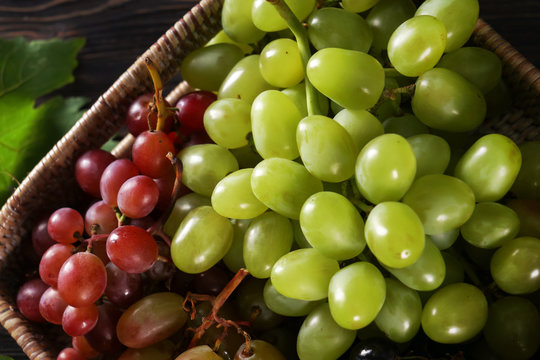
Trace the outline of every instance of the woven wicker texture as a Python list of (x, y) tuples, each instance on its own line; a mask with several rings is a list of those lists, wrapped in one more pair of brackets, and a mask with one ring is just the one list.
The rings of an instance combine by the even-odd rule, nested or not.
[[(51, 331), (52, 327), (29, 324), (15, 308), (15, 294), (23, 279), (25, 266), (22, 262), (21, 246), (30, 242), (29, 236), (36, 216), (45, 209), (74, 204), (82, 196), (72, 176), (74, 164), (77, 157), (89, 149), (102, 146), (121, 126), (126, 109), (137, 96), (151, 89), (151, 82), (142, 59), (149, 57), (157, 67), (166, 82), (178, 70), (182, 59), (191, 51), (207, 42), (220, 28), (220, 11), (223, 0), (203, 0), (173, 26), (124, 73), (42, 160), (27, 177), (0, 211), (0, 321), (32, 360), (54, 359), (61, 343), (59, 332)], [(539, 138), (540, 114), (539, 98), (540, 94), (540, 72), (485, 23), (479, 19), (473, 38), (473, 43), (493, 51), (502, 59), (504, 76), (515, 98), (513, 111), (497, 119), (492, 119), (483, 126), (482, 132), (500, 132), (519, 142)], [(184, 82), (171, 92), (167, 98), (172, 103), (190, 89)], [(116, 156), (127, 153), (133, 139), (129, 135), (115, 151)]]

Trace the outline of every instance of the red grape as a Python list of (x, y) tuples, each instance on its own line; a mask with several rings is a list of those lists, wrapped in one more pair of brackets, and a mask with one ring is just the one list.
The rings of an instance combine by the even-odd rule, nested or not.
[(117, 197), (118, 191), (123, 183), (130, 178), (139, 175), (139, 170), (135, 164), (128, 159), (119, 159), (111, 163), (104, 171), (101, 177), (100, 184), (100, 192), (104, 202), (112, 207), (117, 207)]
[(204, 114), (209, 105), (217, 99), (217, 95), (208, 91), (194, 91), (181, 97), (177, 103), (176, 108), (178, 109), (177, 114), (179, 120), (182, 127), (185, 126), (196, 131), (205, 131), (203, 119)]
[(92, 231), (95, 231), (95, 234), (106, 234), (110, 233), (113, 229), (117, 227), (118, 221), (114, 210), (102, 200), (100, 200), (91, 205), (87, 210), (85, 214), (85, 229), (88, 234), (92, 234)]
[(67, 306), (63, 314), (62, 321), (62, 328), (69, 336), (81, 336), (86, 334), (96, 326), (98, 319), (98, 307), (94, 304), (90, 304), (90, 306), (80, 307)]
[(110, 262), (106, 267), (107, 275), (107, 285), (105, 290), (105, 294), (109, 300), (117, 305), (121, 308), (126, 308), (128, 307), (143, 296), (143, 282), (140, 274), (130, 274), (118, 268), (114, 263)]
[(58, 242), (63, 243), (75, 243), (84, 231), (84, 221), (82, 216), (79, 212), (72, 208), (64, 207), (53, 212), (49, 218), (48, 223), (48, 232), (51, 237)]
[[(130, 133), (135, 137), (145, 131), (149, 130), (148, 118), (150, 115), (150, 122), (152, 129), (156, 129), (157, 123), (157, 111), (150, 111), (150, 106), (153, 101), (153, 95), (148, 93), (140, 96), (131, 104), (126, 115), (126, 124)], [(171, 130), (174, 121), (174, 117), (172, 114), (165, 119), (163, 131), (167, 132)], [(172, 107), (171, 106), (165, 99), (165, 106)]]
[(124, 347), (119, 341), (117, 337), (116, 330), (117, 323), (122, 313), (120, 309), (115, 305), (111, 303), (106, 302), (98, 306), (98, 321), (95, 327), (90, 332), (85, 335), (86, 340), (88, 341), (89, 345), (99, 352), (105, 354), (118, 352)]
[(99, 186), (101, 175), (107, 166), (116, 159), (112, 154), (104, 150), (98, 149), (94, 149), (86, 152), (77, 159), (75, 166), (75, 177), (80, 187), (87, 193), (98, 199), (100, 196), (100, 186)]
[(126, 225), (116, 228), (109, 236), (106, 243), (107, 253), (112, 262), (120, 269), (128, 273), (141, 273), (149, 269), (156, 260), (158, 256), (158, 247), (153, 237), (143, 229), (132, 225)]
[(141, 218), (150, 214), (157, 204), (159, 197), (159, 188), (152, 178), (145, 175), (138, 175), (125, 181), (118, 191), (117, 203), (120, 210), (124, 215), (130, 218)]
[(77, 350), (73, 348), (69, 347), (64, 349), (58, 354), (57, 360), (86, 360), (86, 357)]
[(51, 214), (47, 213), (39, 218), (33, 227), (32, 232), (32, 243), (34, 250), (40, 258), (50, 246), (56, 244), (55, 240), (51, 238), (48, 232), (48, 220)]
[(41, 280), (36, 278), (25, 282), (19, 289), (16, 298), (17, 307), (22, 314), (29, 320), (37, 322), (44, 322), (45, 320), (39, 310), (39, 302), (42, 295), (48, 288), (48, 285)]
[(171, 201), (172, 192), (173, 190), (176, 177), (176, 173), (175, 169), (171, 167), (171, 171), (164, 176), (153, 180), (158, 187), (159, 191), (159, 198), (157, 203), (156, 208), (161, 211), (165, 211), (168, 207)]
[(62, 266), (67, 259), (71, 256), (75, 248), (69, 244), (65, 244), (57, 243), (50, 247), (43, 255), (40, 262), (39, 267), (39, 273), (42, 280), (47, 284), (51, 286), (56, 287), (58, 282), (58, 275)]
[(155, 178), (159, 178), (164, 176), (169, 172), (172, 165), (170, 161), (166, 156), (169, 152), (176, 155), (175, 147), (165, 132), (159, 131), (145, 131), (136, 138), (132, 148), (132, 156), (134, 164), (138, 167), (142, 174)]
[(42, 295), (40, 299), (39, 306), (39, 310), (44, 319), (53, 324), (60, 325), (62, 324), (62, 319), (64, 311), (68, 305), (62, 298), (58, 292), (54, 287), (49, 287)]
[(76, 336), (72, 338), (72, 344), (73, 348), (79, 351), (84, 357), (88, 359), (96, 357), (99, 355), (99, 352), (92, 348), (84, 336)]

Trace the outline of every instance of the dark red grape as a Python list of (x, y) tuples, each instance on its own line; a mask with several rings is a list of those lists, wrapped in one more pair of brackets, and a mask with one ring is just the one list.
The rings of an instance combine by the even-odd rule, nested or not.
[(116, 334), (116, 329), (117, 323), (122, 313), (122, 312), (116, 305), (106, 302), (98, 306), (98, 321), (94, 328), (88, 333), (84, 335), (90, 346), (99, 352), (105, 354), (116, 353), (122, 350), (123, 346), (119, 341)]
[(158, 201), (156, 207), (158, 210), (163, 211), (167, 210), (171, 201), (172, 193), (176, 177), (176, 173), (175, 169), (171, 167), (170, 172), (166, 175), (160, 178), (154, 179), (154, 181), (158, 187), (159, 191), (159, 196)]
[(140, 218), (149, 215), (155, 207), (159, 198), (159, 189), (156, 183), (148, 176), (142, 175), (138, 175), (125, 181), (119, 189), (117, 199), (118, 207), (124, 215), (130, 218)]
[(33, 279), (24, 283), (19, 289), (16, 298), (17, 307), (22, 314), (29, 320), (37, 322), (44, 322), (45, 320), (39, 310), (39, 302), (42, 295), (49, 287), (49, 286), (39, 279)]
[[(152, 112), (150, 108), (153, 101), (153, 95), (148, 93), (140, 96), (131, 104), (126, 115), (126, 124), (130, 133), (135, 137), (145, 131), (149, 130), (148, 119), (150, 122), (152, 129), (156, 129), (157, 123), (157, 110)], [(167, 132), (170, 131), (173, 125), (174, 117), (172, 114), (165, 119), (163, 131)], [(171, 106), (165, 99), (165, 105), (170, 108)]]
[(103, 201), (111, 207), (117, 207), (117, 197), (118, 191), (123, 183), (130, 178), (139, 175), (139, 170), (135, 164), (128, 159), (120, 159), (112, 162), (104, 171), (101, 177), (100, 184), (100, 191)]
[(165, 132), (159, 131), (146, 131), (137, 136), (132, 147), (132, 156), (134, 164), (138, 167), (142, 174), (155, 178), (159, 178), (168, 174), (172, 165), (169, 159), (166, 157), (168, 153), (177, 154), (174, 145)]
[(122, 270), (128, 273), (141, 273), (149, 269), (156, 260), (158, 256), (158, 247), (153, 237), (143, 229), (130, 225), (126, 225), (117, 228), (110, 234), (107, 240), (106, 247), (108, 256), (115, 265)]
[(53, 212), (49, 218), (48, 223), (48, 232), (51, 237), (58, 242), (63, 243), (74, 243), (81, 237), (84, 231), (84, 221), (82, 215), (75, 209), (64, 207)]
[(176, 104), (178, 118), (182, 127), (184, 126), (197, 131), (205, 131), (203, 118), (206, 110), (210, 104), (217, 100), (217, 95), (208, 91), (195, 91), (182, 96)]
[(98, 149), (94, 149), (86, 152), (78, 158), (75, 167), (75, 178), (81, 188), (87, 193), (97, 198), (100, 198), (100, 179), (103, 172), (108, 165), (116, 159), (112, 154), (104, 150)]
[(227, 284), (231, 278), (230, 273), (222, 268), (218, 266), (214, 266), (208, 270), (201, 273), (195, 274), (192, 284), (192, 291), (196, 293), (213, 295), (215, 296), (219, 294)]
[(128, 307), (143, 296), (143, 282), (140, 274), (130, 274), (118, 268), (114, 263), (111, 262), (106, 265), (107, 277), (107, 285), (105, 290), (105, 294), (109, 300), (117, 305), (121, 308), (126, 308)]
[(40, 258), (50, 246), (56, 244), (55, 240), (51, 238), (48, 232), (48, 220), (50, 216), (50, 212), (46, 214), (41, 216), (34, 225), (32, 231), (32, 244), (35, 252)]

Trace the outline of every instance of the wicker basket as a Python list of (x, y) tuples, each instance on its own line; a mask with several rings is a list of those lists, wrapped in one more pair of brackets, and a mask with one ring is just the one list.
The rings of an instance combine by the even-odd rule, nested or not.
[[(81, 194), (72, 176), (75, 159), (87, 150), (101, 146), (119, 129), (123, 121), (123, 115), (131, 102), (139, 95), (150, 90), (152, 86), (142, 58), (149, 57), (156, 64), (165, 82), (176, 73), (183, 58), (191, 51), (207, 42), (220, 28), (220, 12), (223, 0), (203, 0), (172, 27), (128, 69), (36, 166), (2, 208), (0, 214), (0, 322), (23, 349), (31, 360), (55, 359), (59, 349), (63, 346), (60, 333), (53, 330), (53, 326), (31, 324), (16, 310), (15, 295), (28, 269), (21, 253), (24, 244), (30, 242), (30, 233), (37, 214), (44, 209), (73, 204)], [(509, 136), (519, 143), (526, 140), (539, 139), (540, 117), (540, 72), (487, 24), (479, 19), (472, 41), (476, 44), (493, 51), (503, 60), (503, 75), (514, 96), (512, 111), (496, 119), (491, 119), (482, 127), (481, 132), (498, 132)], [(184, 83), (174, 89), (167, 97), (172, 104), (190, 88)], [(125, 153), (133, 138), (129, 136), (115, 149), (116, 156)]]

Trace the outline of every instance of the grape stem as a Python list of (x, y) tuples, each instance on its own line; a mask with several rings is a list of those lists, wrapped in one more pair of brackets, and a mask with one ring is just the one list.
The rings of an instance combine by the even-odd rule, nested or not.
[(385, 99), (389, 99), (394, 101), (397, 99), (397, 95), (400, 94), (406, 94), (410, 96), (414, 95), (415, 87), (415, 83), (414, 83), (402, 87), (390, 89), (384, 89), (382, 94), (382, 98)]
[(155, 105), (157, 109), (157, 121), (156, 130), (163, 131), (165, 124), (165, 119), (170, 115), (171, 111), (169, 107), (165, 103), (162, 92), (163, 92), (163, 86), (160, 75), (157, 69), (153, 63), (150, 58), (145, 58), (145, 64), (150, 75), (154, 85), (155, 93), (153, 99)]
[(92, 252), (94, 242), (100, 241), (101, 240), (105, 240), (108, 238), (109, 234), (94, 234), (89, 238), (83, 240), (88, 243), (86, 251), (88, 252)]
[[(271, 4), (272, 4), (279, 14), (285, 21), (293, 34), (295, 36), (302, 59), (305, 72), (309, 60), (311, 55), (308, 36), (306, 30), (294, 14), (290, 8), (285, 2), (284, 0), (266, 0)], [(318, 95), (317, 90), (313, 87), (306, 74), (305, 78), (306, 96), (308, 115), (318, 115), (322, 114), (318, 100)]]

